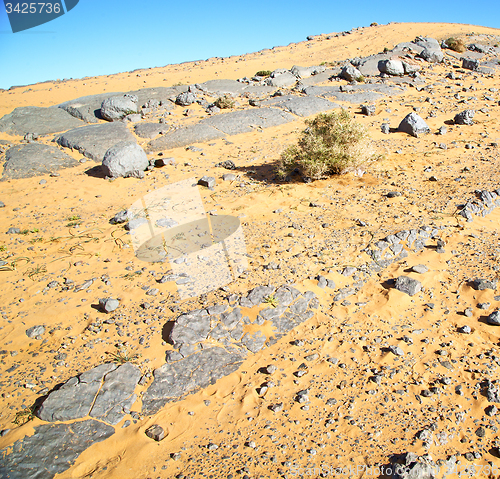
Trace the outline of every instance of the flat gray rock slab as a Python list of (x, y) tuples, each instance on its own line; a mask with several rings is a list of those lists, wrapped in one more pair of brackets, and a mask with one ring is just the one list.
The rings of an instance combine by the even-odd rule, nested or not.
[(29, 133), (34, 133), (38, 135), (44, 135), (68, 130), (83, 125), (83, 122), (75, 118), (63, 110), (56, 107), (51, 107), (47, 108), (31, 106), (15, 108), (11, 113), (4, 116), (0, 119), (0, 131), (15, 135), (23, 136)]
[(167, 109), (173, 108), (173, 103), (169, 101), (170, 98), (188, 90), (188, 85), (179, 85), (181, 86), (146, 88), (133, 91), (127, 92), (127, 94), (137, 96), (139, 108), (146, 104), (150, 100), (156, 100), (165, 104), (161, 107), (167, 107)]
[(88, 123), (98, 123), (102, 118), (100, 112), (102, 102), (108, 98), (115, 96), (123, 95), (123, 92), (109, 92), (105, 93), (86, 96), (64, 102), (58, 105), (59, 108), (64, 110), (76, 118)]
[(137, 136), (144, 138), (152, 139), (156, 137), (160, 134), (166, 134), (170, 129), (169, 125), (158, 123), (139, 123), (134, 126), (134, 131)]
[(186, 146), (195, 143), (217, 139), (226, 135), (224, 133), (206, 124), (199, 123), (188, 127), (175, 130), (151, 141), (147, 146), (147, 151), (152, 152)]
[(35, 428), (34, 434), (17, 441), (11, 446), (0, 451), (0, 477), (7, 479), (52, 479), (55, 475), (66, 471), (74, 462), (80, 454), (93, 444), (100, 442), (112, 436), (115, 432), (113, 427), (94, 420), (88, 420), (71, 424), (43, 425)]
[(276, 97), (262, 103), (262, 104), (266, 105), (270, 104), (288, 111), (293, 114), (298, 116), (305, 117), (321, 112), (328, 111), (336, 108), (340, 108), (340, 105), (329, 101), (323, 98), (312, 96), (301, 97), (295, 96), (289, 96), (285, 97)]
[(3, 179), (11, 179), (26, 178), (49, 174), (62, 168), (72, 167), (78, 165), (78, 161), (53, 146), (37, 143), (29, 143), (15, 146), (6, 151), (3, 173)]
[(122, 141), (135, 141), (134, 136), (122, 122), (114, 122), (103, 124), (86, 126), (68, 131), (56, 138), (56, 142), (61, 146), (77, 150), (83, 155), (96, 161), (102, 161), (107, 150), (116, 144)]
[(276, 89), (276, 88), (271, 86), (259, 85), (249, 85), (245, 88), (244, 92), (253, 98), (257, 98), (266, 97), (270, 95), (277, 90)]
[(231, 135), (250, 132), (255, 127), (265, 128), (275, 126), (294, 121), (294, 117), (290, 114), (277, 109), (269, 108), (257, 108), (252, 110), (242, 110), (214, 116), (201, 121), (200, 124), (212, 127), (226, 134)]
[(326, 82), (332, 77), (338, 76), (341, 71), (341, 67), (337, 67), (339, 68), (329, 69), (324, 72), (316, 74), (304, 79), (300, 79), (300, 83), (307, 86), (314, 85), (321, 83)]
[(209, 94), (220, 95), (230, 94), (231, 95), (239, 95), (245, 90), (248, 85), (244, 83), (233, 80), (220, 79), (222, 80), (212, 80), (202, 83), (194, 85), (202, 91)]
[(105, 363), (70, 379), (58, 389), (51, 392), (39, 408), (35, 414), (41, 419), (49, 422), (58, 421), (66, 421), (80, 419), (88, 415), (112, 424), (117, 424), (123, 417), (126, 409), (130, 408), (136, 399), (134, 391), (141, 375), (139, 368), (129, 363), (119, 366), (113, 363)]
[(145, 393), (142, 400), (143, 405), (142, 412), (146, 414), (153, 414), (157, 412), (168, 402), (179, 399), (183, 396), (215, 383), (219, 379), (237, 370), (245, 358), (245, 353), (242, 349), (231, 348), (213, 347), (200, 351), (178, 361), (166, 364), (154, 371), (154, 381)]

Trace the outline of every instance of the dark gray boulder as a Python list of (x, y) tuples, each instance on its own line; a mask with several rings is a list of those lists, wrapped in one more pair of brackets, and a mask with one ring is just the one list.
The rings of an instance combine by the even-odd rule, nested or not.
[(350, 64), (348, 64), (343, 67), (340, 74), (340, 77), (350, 82), (354, 81), (358, 81), (363, 75), (362, 74), (357, 68)]
[(405, 74), (404, 66), (402, 61), (397, 59), (389, 59), (387, 60), (383, 60), (378, 63), (378, 68), (380, 72), (395, 76), (401, 76)]
[(105, 124), (90, 125), (68, 131), (57, 137), (55, 141), (61, 146), (77, 150), (83, 155), (96, 161), (102, 161), (107, 150), (116, 144), (122, 141), (134, 141), (133, 135), (122, 122), (113, 122)]
[(51, 107), (47, 108), (31, 106), (15, 108), (11, 113), (4, 116), (0, 119), (0, 132), (5, 132), (12, 135), (24, 136), (29, 133), (33, 133), (37, 135), (44, 135), (64, 131), (82, 126), (83, 122), (75, 118), (65, 111), (55, 107)]
[(58, 107), (64, 110), (76, 118), (88, 123), (96, 123), (102, 118), (101, 113), (101, 106), (104, 100), (113, 96), (123, 95), (123, 92), (107, 92), (107, 93), (85, 96), (59, 104)]
[(165, 134), (171, 129), (168, 125), (160, 123), (140, 123), (135, 125), (134, 130), (137, 136), (144, 138), (152, 139), (156, 137), (160, 134)]
[(3, 179), (9, 179), (26, 178), (49, 174), (63, 168), (72, 167), (78, 165), (78, 161), (53, 146), (37, 143), (29, 143), (15, 146), (6, 151), (3, 173)]
[(115, 432), (114, 428), (96, 420), (87, 420), (80, 422), (70, 424), (42, 425), (34, 428), (34, 434), (17, 441), (11, 446), (0, 451), (0, 476), (4, 479), (51, 479), (57, 474), (64, 472), (71, 466), (81, 453), (93, 444), (100, 442), (112, 436)]
[(257, 108), (250, 110), (245, 110), (235, 111), (220, 115), (218, 115), (202, 120), (199, 124), (205, 126), (210, 126), (223, 133), (230, 135), (249, 132), (256, 127), (264, 128), (276, 126), (289, 122), (294, 121), (294, 117), (289, 113), (273, 108)]
[(145, 152), (138, 144), (133, 141), (126, 141), (118, 143), (106, 151), (103, 160), (102, 165), (106, 175), (113, 178), (122, 177), (144, 177), (144, 171), (149, 167), (149, 161)]
[(401, 122), (398, 127), (399, 131), (405, 132), (415, 137), (419, 137), (420, 135), (429, 133), (430, 129), (423, 119), (416, 113), (412, 112), (405, 117)]
[(395, 288), (400, 291), (405, 293), (411, 296), (413, 296), (419, 292), (422, 288), (422, 284), (418, 280), (405, 276), (401, 276), (396, 279)]
[(111, 424), (117, 424), (136, 400), (134, 390), (141, 376), (141, 372), (137, 366), (127, 363), (120, 365), (112, 363), (105, 363), (70, 379), (58, 389), (51, 392), (35, 413), (40, 419), (51, 422), (56, 421), (65, 421), (79, 419), (88, 415)]
[(414, 42), (417, 46), (424, 47), (419, 56), (428, 62), (435, 63), (442, 62), (444, 58), (444, 54), (442, 50), (438, 41), (432, 38), (421, 38)]
[(493, 312), (488, 316), (487, 320), (488, 324), (493, 325), (500, 325), (500, 310), (498, 310)]
[(462, 68), (474, 71), (477, 71), (479, 68), (479, 62), (477, 59), (467, 58), (463, 58), (462, 61)]
[(126, 94), (121, 96), (115, 96), (108, 98), (102, 102), (101, 109), (101, 117), (111, 122), (120, 120), (128, 115), (138, 113), (139, 109), (137, 104), (138, 100), (137, 96)]
[(198, 124), (172, 131), (157, 138), (149, 142), (147, 146), (147, 151), (152, 152), (186, 146), (195, 143), (213, 140), (225, 136), (224, 133), (206, 124), (198, 123)]
[(90, 413), (91, 417), (104, 421), (112, 425), (118, 424), (123, 418), (125, 414), (129, 412), (137, 397), (134, 393), (135, 388), (141, 377), (141, 372), (138, 367), (128, 362), (126, 362), (113, 371), (106, 374), (104, 382), (95, 400)]
[(188, 106), (195, 102), (197, 100), (197, 96), (195, 93), (189, 92), (184, 92), (179, 94), (176, 98), (175, 103), (180, 106)]
[(154, 381), (144, 394), (142, 400), (144, 414), (153, 414), (157, 412), (168, 402), (179, 399), (183, 396), (215, 383), (219, 379), (237, 370), (246, 356), (244, 350), (230, 347), (225, 348), (219, 347), (208, 347), (175, 362), (165, 364), (154, 371)]
[(475, 111), (473, 110), (465, 110), (455, 115), (454, 119), (454, 123), (456, 124), (463, 125), (472, 125), (473, 123), (473, 119), (475, 115)]

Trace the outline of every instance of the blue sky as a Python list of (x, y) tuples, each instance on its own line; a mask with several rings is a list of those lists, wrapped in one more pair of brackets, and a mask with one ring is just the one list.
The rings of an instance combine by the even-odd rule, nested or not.
[(303, 40), (309, 35), (342, 31), (376, 22), (382, 24), (393, 22), (438, 22), (465, 23), (500, 28), (500, 11), (497, 0), (477, 0), (473, 2), (462, 0), (424, 0), (414, 3), (397, 0), (376, 1), (372, 0), (360, 0), (348, 2), (318, 0), (311, 2), (293, 0), (277, 2), (272, 0), (229, 1), (225, 0), (173, 2), (162, 0), (81, 0), (70, 12), (50, 22), (23, 32), (12, 33), (4, 5), (0, 1), (0, 88), (7, 89), (14, 85), (25, 85), (47, 80), (102, 75), (189, 61), (247, 53)]

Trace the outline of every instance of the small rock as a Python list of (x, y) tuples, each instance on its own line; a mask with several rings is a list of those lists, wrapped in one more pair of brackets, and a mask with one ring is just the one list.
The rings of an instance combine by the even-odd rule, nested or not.
[(413, 296), (418, 293), (422, 289), (422, 285), (419, 281), (409, 277), (405, 276), (401, 276), (397, 278), (395, 286), (396, 289), (409, 295)]
[(165, 436), (165, 432), (161, 426), (157, 425), (152, 425), (154, 426), (149, 427), (145, 432), (146, 435), (152, 439), (159, 442), (159, 441), (163, 440)]
[(423, 274), (429, 271), (427, 266), (423, 265), (416, 265), (412, 267), (412, 271), (421, 274)]
[(491, 325), (500, 325), (500, 310), (497, 310), (489, 315), (487, 319), (487, 323)]
[(470, 334), (472, 331), (472, 329), (467, 325), (463, 326), (458, 328), (458, 332), (464, 334)]
[(472, 125), (473, 123), (473, 118), (475, 114), (475, 110), (466, 110), (457, 114), (454, 118), (454, 122), (455, 124), (466, 125)]
[(477, 71), (479, 67), (479, 61), (475, 59), (467, 58), (463, 58), (462, 61), (462, 68), (474, 71)]
[(6, 234), (20, 234), (21, 232), (20, 228), (14, 227), (12, 227), (7, 230)]
[(404, 354), (404, 352), (400, 347), (396, 346), (389, 346), (389, 349), (394, 355), (399, 356), (403, 356)]
[(214, 177), (204, 176), (198, 180), (198, 185), (204, 186), (208, 188), (212, 188), (215, 187), (216, 183), (216, 181)]
[(387, 123), (383, 123), (381, 126), (381, 132), (385, 134), (389, 134), (390, 132), (390, 125)]
[(416, 113), (412, 112), (405, 117), (401, 122), (398, 128), (399, 131), (405, 132), (417, 138), (420, 135), (425, 134), (430, 132), (430, 129), (423, 119)]
[(376, 106), (373, 104), (369, 104), (371, 105), (362, 105), (361, 107), (361, 113), (367, 116), (371, 116), (375, 115), (376, 111)]
[(109, 313), (117, 309), (118, 308), (120, 303), (117, 299), (109, 298), (101, 298), (103, 299), (99, 299), (99, 303), (100, 309), (104, 312)]
[(38, 337), (42, 336), (45, 332), (45, 327), (41, 325), (37, 325), (30, 328), (26, 330), (26, 335), (30, 338), (35, 339)]

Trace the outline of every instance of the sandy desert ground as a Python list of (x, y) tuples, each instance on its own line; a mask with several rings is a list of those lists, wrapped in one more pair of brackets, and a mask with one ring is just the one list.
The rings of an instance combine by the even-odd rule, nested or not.
[[(249, 356), (235, 372), (149, 416), (141, 414), (140, 396), (111, 438), (87, 448), (59, 478), (250, 478), (371, 476), (365, 466), (389, 465), (391, 456), (409, 452), (430, 456), (439, 464), (456, 455), (459, 472), (474, 466), (474, 476), (489, 477), (488, 464), (500, 477), (499, 420), (484, 392), (485, 382), (499, 380), (500, 330), (485, 318), (500, 307), (500, 288), (477, 290), (472, 283), (475, 279), (500, 280), (500, 207), (467, 223), (457, 207), (475, 197), (476, 190), (493, 191), (500, 187), (499, 70), (490, 75), (464, 70), (456, 53), (446, 49), (444, 64), (425, 64), (421, 74), (425, 90), (408, 87), (402, 95), (377, 100), (375, 116), (361, 116), (358, 105), (343, 104), (369, 131), (375, 147), (384, 157), (358, 171), (305, 184), (299, 177), (290, 182), (273, 182), (273, 171), (280, 154), (305, 126), (302, 120), (195, 145), (203, 151), (180, 148), (162, 152), (176, 163), (149, 171), (144, 178), (120, 178), (110, 181), (86, 173), (96, 164), (75, 151), (64, 151), (81, 163), (48, 176), (0, 181), (0, 259), (16, 266), (1, 270), (0, 311), (1, 388), (0, 401), (0, 449), (8, 448), (44, 423), (38, 417), (20, 426), (13, 423), (19, 413), (60, 383), (109, 359), (121, 350), (127, 350), (145, 375), (165, 363), (165, 325), (184, 312), (221, 303), (229, 294), (244, 295), (257, 285), (293, 283), (299, 291), (313, 291), (321, 302), (316, 314), (271, 346)], [(170, 269), (163, 263), (143, 263), (135, 257), (123, 225), (111, 225), (108, 220), (147, 193), (176, 181), (207, 175), (217, 178), (215, 190), (200, 189), (206, 210), (241, 218), (250, 269), (223, 289), (181, 301), (173, 283), (158, 284), (158, 279)], [(358, 28), (344, 35), (318, 35), (312, 40), (228, 58), (217, 58), (100, 77), (49, 82), (0, 91), (0, 117), (20, 106), (50, 106), (85, 95), (253, 76), (257, 71), (342, 61), (379, 52), (420, 35), (442, 40), (452, 36), (484, 44), (500, 42), (500, 30), (469, 24), (393, 24)], [(390, 234), (423, 227), (440, 228), (443, 251), (433, 239), (422, 249), (370, 276), (345, 275), (345, 267), (360, 267), (369, 261), (364, 248)], [(403, 118), (416, 109), (432, 130), (418, 139), (401, 132), (381, 133), (382, 122), (396, 129)], [(424, 289), (412, 298), (393, 287), (393, 280), (402, 274), (419, 280)], [(195, 105), (187, 118), (178, 106), (171, 116), (181, 126), (207, 116), (202, 108)], [(62, 285), (66, 278), (79, 285), (94, 277), (94, 284), (79, 293), (46, 286), (53, 280)], [(111, 316), (94, 308), (104, 295), (120, 298), (120, 308)], [(476, 110), (473, 126), (448, 124), (455, 114), (467, 108)], [(332, 300), (338, 289), (363, 279), (364, 285), (344, 302)], [(236, 165), (236, 181), (221, 180), (226, 170), (214, 165), (231, 158)], [(165, 430), (165, 439), (156, 443), (144, 431), (156, 423)], [(41, 340), (28, 338), (25, 329), (42, 324), (47, 329)], [(0, 132), (3, 151), (23, 138)], [(321, 274), (335, 282), (337, 289), (319, 288), (315, 278)], [(9, 227), (19, 227), (26, 235), (6, 235)], [(144, 392), (152, 381), (148, 375), (137, 391)], [(410, 268), (424, 264), (429, 271), (419, 274)], [(435, 132), (447, 122), (448, 132), (442, 137)], [(308, 389), (307, 401), (298, 402), (299, 392)], [(399, 347), (405, 355), (394, 355), (388, 347)], [(153, 287), (160, 290), (154, 297), (144, 294)], [(54, 134), (37, 140), (50, 145)], [(469, 325), (469, 335), (458, 331)], [(445, 79), (454, 70), (456, 80)]]

